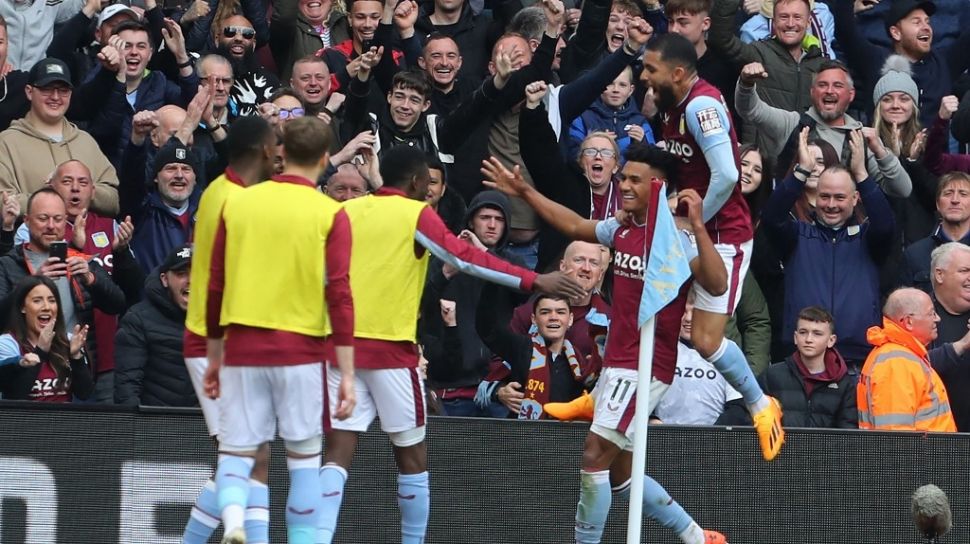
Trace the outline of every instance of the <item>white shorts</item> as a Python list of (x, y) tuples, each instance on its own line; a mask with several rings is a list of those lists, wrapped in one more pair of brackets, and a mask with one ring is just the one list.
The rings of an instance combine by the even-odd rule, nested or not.
[(255, 449), (261, 444), (275, 439), (278, 421), (280, 437), (288, 441), (301, 441), (322, 435), (323, 371), (322, 362), (287, 366), (222, 366), (220, 373), (221, 399), (220, 406), (220, 442), (235, 449)]
[(194, 357), (192, 358), (185, 358), (185, 363), (195, 392), (202, 410), (209, 435), (214, 437), (219, 435), (219, 406), (218, 399), (211, 399), (205, 394), (203, 386), (203, 377), (208, 365), (208, 359), (205, 357)]
[(336, 367), (328, 366), (327, 376), (328, 384), (327, 396), (331, 428), (338, 430), (365, 432), (377, 416), (380, 420), (381, 428), (385, 433), (399, 433), (425, 426), (426, 420), (426, 411), (424, 385), (416, 368), (374, 369), (355, 369), (355, 380), (356, 404), (352, 416), (340, 421), (333, 416), (338, 404), (338, 394), (341, 375)]
[[(636, 408), (636, 395), (638, 379), (638, 371), (630, 369), (607, 367), (602, 372), (592, 393), (594, 404), (594, 413), (591, 431), (615, 444), (623, 450), (633, 451), (633, 420)], [(654, 410), (670, 386), (654, 378), (651, 380), (648, 416)]]
[(724, 295), (714, 296), (708, 292), (695, 280), (692, 285), (695, 293), (694, 308), (713, 313), (728, 315), (733, 315), (741, 295), (742, 285), (750, 264), (753, 240), (750, 240), (741, 244), (714, 244), (715, 248), (722, 258), (727, 272), (728, 288)]

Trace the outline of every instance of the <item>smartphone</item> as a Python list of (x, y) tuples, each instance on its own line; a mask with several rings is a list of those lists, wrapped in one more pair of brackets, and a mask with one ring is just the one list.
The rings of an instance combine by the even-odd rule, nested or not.
[(59, 241), (55, 242), (52, 242), (49, 247), (49, 256), (59, 258), (61, 262), (65, 262), (67, 257), (67, 243), (64, 241)]

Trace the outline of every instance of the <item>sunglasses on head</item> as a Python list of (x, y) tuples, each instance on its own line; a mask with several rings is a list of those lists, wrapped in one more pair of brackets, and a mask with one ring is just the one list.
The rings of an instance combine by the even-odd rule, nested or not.
[(223, 36), (230, 39), (235, 37), (238, 32), (245, 39), (253, 39), (255, 36), (255, 30), (251, 28), (246, 27), (234, 26), (228, 26), (223, 29)]

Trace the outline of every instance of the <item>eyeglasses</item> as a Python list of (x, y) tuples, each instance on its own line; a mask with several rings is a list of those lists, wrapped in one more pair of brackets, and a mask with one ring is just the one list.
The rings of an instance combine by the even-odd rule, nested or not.
[(68, 87), (56, 86), (49, 87), (36, 87), (36, 89), (41, 95), (46, 96), (57, 95), (66, 96), (70, 96), (72, 93), (72, 88)]
[[(226, 87), (232, 87), (234, 80), (231, 78), (218, 78), (212, 77), (210, 80), (217, 84), (221, 84)], [(205, 85), (205, 86), (209, 85), (210, 79), (209, 77), (200, 77), (200, 84)]]
[(288, 109), (280, 109), (278, 113), (280, 119), (282, 120), (299, 118), (304, 116), (305, 112), (304, 108), (300, 107)]
[(237, 33), (241, 34), (242, 38), (247, 39), (253, 39), (255, 36), (255, 31), (253, 28), (238, 26), (228, 26), (223, 28), (223, 36), (230, 39), (234, 38)]
[(605, 159), (611, 159), (615, 157), (616, 153), (613, 149), (605, 148), (587, 148), (582, 150), (582, 155), (586, 157), (593, 158), (599, 156)]

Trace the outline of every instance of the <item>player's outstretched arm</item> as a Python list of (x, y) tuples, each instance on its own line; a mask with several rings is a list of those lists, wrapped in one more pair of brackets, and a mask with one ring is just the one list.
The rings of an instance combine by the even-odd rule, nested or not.
[(677, 198), (679, 203), (686, 203), (688, 210), (688, 216), (697, 246), (698, 256), (690, 261), (690, 268), (695, 280), (707, 291), (713, 295), (718, 296), (726, 292), (728, 288), (727, 281), (727, 273), (723, 262), (706, 230), (703, 217), (703, 201), (697, 192), (692, 189), (686, 189), (679, 192)]
[(415, 234), (415, 241), (444, 262), (462, 272), (508, 288), (559, 294), (570, 299), (581, 297), (588, 293), (575, 281), (558, 272), (549, 274), (538, 275), (532, 271), (521, 268), (490, 254), (482, 248), (459, 240), (450, 232), (441, 219), (431, 208), (425, 207), (420, 216)]
[(486, 186), (511, 196), (515, 196), (523, 199), (534, 209), (541, 218), (570, 239), (598, 243), (596, 235), (596, 221), (585, 219), (566, 207), (546, 197), (524, 181), (518, 164), (510, 171), (495, 156), (483, 161), (481, 171), (486, 178), (483, 182)]

